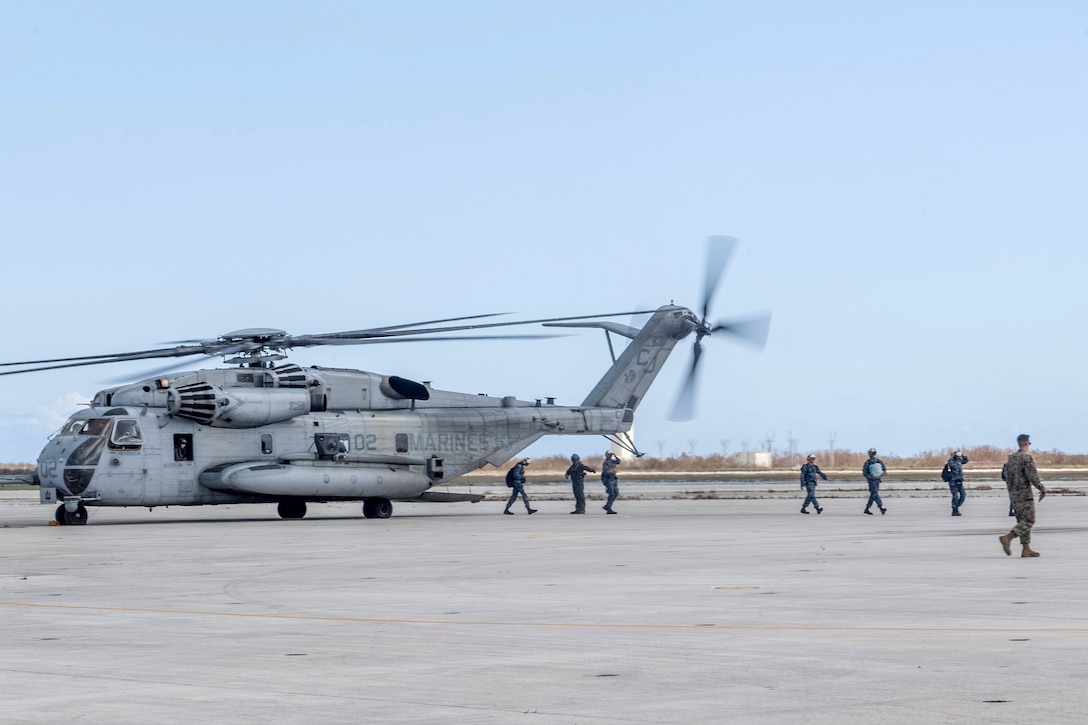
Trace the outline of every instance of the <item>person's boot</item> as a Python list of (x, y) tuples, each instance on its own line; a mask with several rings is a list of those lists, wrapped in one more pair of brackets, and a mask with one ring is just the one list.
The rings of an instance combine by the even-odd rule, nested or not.
[(1041, 553), (1032, 550), (1028, 544), (1023, 544), (1021, 557), (1039, 557)]
[(508, 507), (504, 510), (504, 514), (507, 515), (514, 515), (513, 512), (510, 511)]
[(880, 511), (882, 515), (886, 514), (886, 511), (887, 509), (883, 507), (880, 507)]
[(954, 507), (952, 510), (952, 516), (961, 516), (961, 514), (958, 507)]
[(1011, 549), (1010, 547), (1013, 536), (1011, 533), (999, 537), (999, 540), (1006, 555), (1011, 555)]
[(819, 507), (816, 508), (817, 514), (822, 514), (823, 508)]
[(532, 514), (537, 512), (537, 509), (527, 508), (527, 513), (531, 515)]
[(863, 512), (863, 513), (868, 515), (872, 515), (872, 513), (869, 509), (865, 509)]
[(809, 514), (809, 512), (804, 508), (803, 507), (800, 511), (801, 514)]

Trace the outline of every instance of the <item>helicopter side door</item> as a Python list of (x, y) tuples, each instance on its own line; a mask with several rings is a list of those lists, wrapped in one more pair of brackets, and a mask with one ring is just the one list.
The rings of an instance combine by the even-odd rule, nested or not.
[(196, 478), (194, 461), (197, 454), (193, 432), (189, 429), (179, 430), (174, 428), (164, 442), (167, 449), (163, 451), (163, 477), (160, 498), (165, 502), (173, 502), (182, 503), (191, 502), (194, 496)]

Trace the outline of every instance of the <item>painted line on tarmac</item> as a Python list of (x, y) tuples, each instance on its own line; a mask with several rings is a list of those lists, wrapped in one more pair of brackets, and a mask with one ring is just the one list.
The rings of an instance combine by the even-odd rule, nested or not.
[(366, 624), (400, 624), (466, 626), (617, 629), (681, 629), (751, 631), (871, 632), (925, 632), (1002, 633), (1015, 632), (1038, 633), (1088, 633), (1088, 627), (922, 627), (766, 625), (734, 625), (707, 623), (688, 624), (541, 622), (428, 620), (424, 619), (368, 618), (339, 616), (300, 615), (138, 608), (50, 604), (0, 601), (0, 606), (37, 609), (123, 613), (242, 618), (299, 621), (357, 623)]

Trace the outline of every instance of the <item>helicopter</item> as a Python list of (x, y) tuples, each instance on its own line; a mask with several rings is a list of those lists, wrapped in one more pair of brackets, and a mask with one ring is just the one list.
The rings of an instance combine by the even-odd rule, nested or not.
[[(38, 485), (41, 504), (56, 505), (54, 519), (60, 525), (86, 525), (89, 507), (143, 507), (233, 504), (275, 504), (282, 519), (302, 519), (310, 502), (361, 501), (364, 518), (384, 519), (392, 516), (394, 502), (479, 502), (483, 495), (432, 490), (484, 465), (499, 466), (545, 435), (600, 435), (641, 457), (629, 434), (637, 408), (678, 342), (695, 334), (692, 362), (670, 417), (676, 420), (691, 419), (702, 338), (722, 331), (762, 347), (769, 331), (770, 314), (728, 322), (709, 322), (709, 305), (736, 240), (730, 237), (710, 237), (701, 314), (671, 303), (652, 310), (515, 321), (482, 321), (496, 315), (480, 315), (340, 332), (294, 336), (275, 328), (247, 328), (209, 340), (182, 341), (171, 347), (119, 353), (0, 364), (0, 375), (137, 360), (194, 356), (224, 357), (227, 367), (158, 375), (97, 391), (87, 408), (77, 411), (47, 440), (32, 474), (4, 477), (0, 482)], [(287, 349), (427, 340), (486, 339), (475, 330), (530, 325), (604, 330), (613, 362), (579, 406), (558, 406), (553, 398), (531, 401), (434, 389), (429, 383), (360, 370), (298, 365), (287, 361)], [(650, 316), (640, 328), (607, 318)], [(613, 335), (631, 340), (617, 357), (612, 341)]]

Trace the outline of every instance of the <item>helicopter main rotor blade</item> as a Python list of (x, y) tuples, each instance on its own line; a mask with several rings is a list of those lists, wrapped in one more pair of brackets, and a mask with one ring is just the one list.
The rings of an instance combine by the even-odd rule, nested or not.
[(552, 339), (566, 336), (563, 335), (482, 335), (435, 337), (404, 337), (357, 339), (332, 339), (322, 342), (322, 346), (343, 346), (373, 344), (381, 344), (417, 342), (430, 342), (480, 340), (515, 340), (538, 339)]
[(765, 346), (769, 333), (771, 318), (770, 312), (761, 315), (728, 321), (720, 321), (710, 328), (712, 333), (720, 331), (733, 335), (742, 341), (760, 348)]
[(707, 238), (707, 259), (704, 274), (704, 290), (701, 319), (705, 321), (708, 317), (711, 303), (729, 260), (738, 241), (736, 238), (725, 236), (712, 236)]
[(468, 330), (490, 329), (502, 327), (588, 319), (653, 313), (649, 311), (624, 312), (549, 318), (450, 326), (445, 327), (401, 329), (378, 332), (371, 330), (364, 330), (289, 337), (285, 340), (285, 347), (297, 347), (332, 344), (333, 340), (385, 339), (406, 336), (435, 334)]
[[(77, 367), (98, 365), (146, 359), (152, 359), (169, 356), (163, 355), (126, 355), (107, 359), (90, 360), (79, 362), (65, 362), (58, 364), (46, 365), (15, 370), (0, 371), (0, 376), (5, 376), (33, 372)], [(198, 351), (186, 354), (190, 355), (204, 354)], [(169, 355), (179, 357), (184, 355)]]
[(268, 351), (281, 351), (294, 348), (327, 345), (375, 344), (383, 342), (422, 341), (423, 336), (436, 335), (434, 340), (529, 339), (551, 337), (546, 335), (438, 336), (446, 333), (535, 324), (652, 313), (654, 311), (639, 311), (536, 319), (433, 327), (423, 326), (446, 321), (473, 320), (496, 316), (498, 313), (453, 318), (363, 330), (313, 335), (291, 336), (280, 330), (259, 328), (236, 331), (215, 339), (170, 347), (130, 352), (0, 363), (0, 367), (18, 367), (22, 369), (0, 372), (0, 376), (40, 371), (150, 359), (202, 355), (208, 357), (241, 353), (255, 356)]
[(380, 332), (427, 325), (433, 325), (443, 323), (485, 318), (494, 317), (510, 314), (511, 313), (490, 313), (468, 316), (440, 319), (372, 328), (364, 330), (353, 331), (358, 333), (375, 332)]

